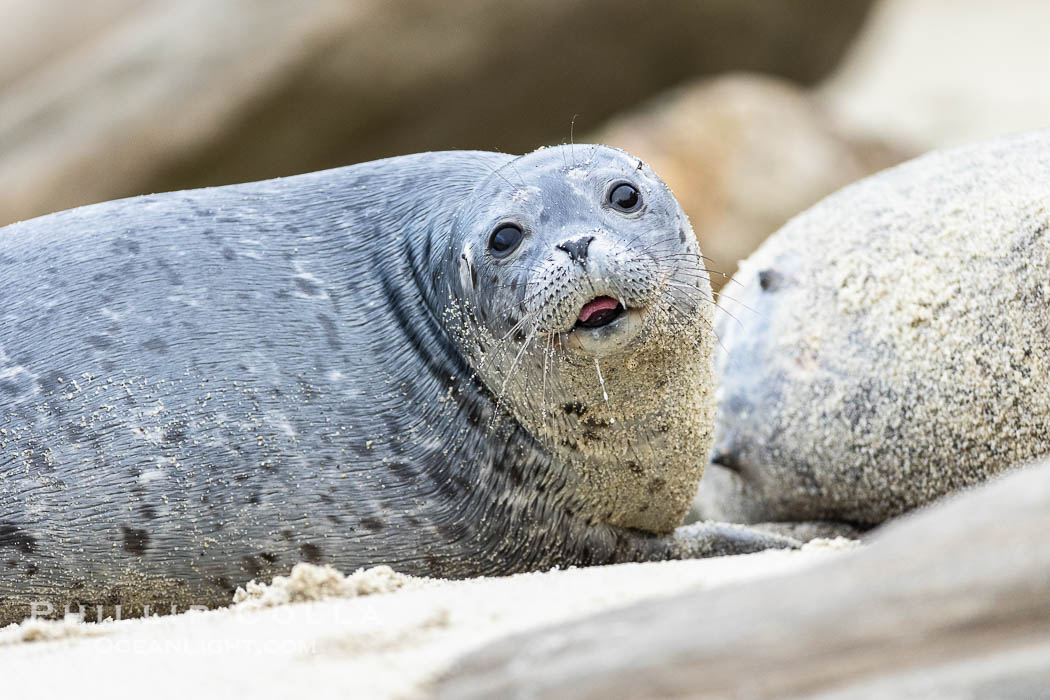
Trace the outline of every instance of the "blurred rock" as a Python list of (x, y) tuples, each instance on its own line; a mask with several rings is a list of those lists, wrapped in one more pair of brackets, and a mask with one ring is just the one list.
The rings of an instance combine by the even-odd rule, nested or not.
[(840, 69), (820, 90), (821, 97), (835, 113), (870, 133), (915, 145), (922, 150), (1050, 126), (1050, 49), (1046, 46), (1050, 25), (1050, 4), (1042, 0), (882, 0)]
[(748, 256), (765, 238), (792, 217), (843, 185), (911, 157), (912, 152), (870, 139), (859, 138), (827, 115), (806, 91), (786, 81), (755, 75), (733, 75), (710, 80), (700, 80), (668, 93), (639, 110), (614, 119), (588, 138), (624, 149), (646, 160), (673, 190), (690, 218), (712, 274), (712, 284), (717, 291), (735, 270), (738, 261)]
[(694, 75), (737, 69), (772, 71), (802, 82), (814, 82), (830, 71), (863, 20), (871, 0), (796, 0), (790, 4), (757, 0), (714, 0), (653, 5), (626, 0), (464, 0), (460, 2), (348, 0), (103, 0), (100, 9), (49, 0), (28, 11), (5, 14), (10, 45), (0, 44), (0, 65), (8, 66), (0, 94), (0, 224), (83, 203), (145, 192), (267, 178), (417, 150), (476, 147), (521, 153), (543, 143), (566, 141), (574, 114), (578, 131)]
[(10, 88), (12, 84), (44, 68), (47, 64), (59, 62), (64, 55), (84, 50), (86, 45), (104, 35), (121, 16), (144, 5), (148, 0), (93, 0), (81, 3), (71, 3), (54, 0), (47, 1), (21, 0), (0, 0), (0, 63), (0, 93)]

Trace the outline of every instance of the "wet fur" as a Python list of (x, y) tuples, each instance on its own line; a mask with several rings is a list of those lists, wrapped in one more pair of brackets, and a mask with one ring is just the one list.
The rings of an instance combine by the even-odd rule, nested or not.
[[(0, 624), (28, 615), (30, 601), (125, 607), (125, 614), (138, 614), (140, 606), (225, 605), (236, 584), (285, 572), (299, 560), (331, 563), (346, 570), (385, 562), (406, 573), (456, 577), (762, 548), (770, 542), (719, 529), (688, 542), (607, 523), (548, 441), (503, 409), (490, 373), (474, 371), (483, 358), (464, 350), (462, 332), (449, 333), (450, 293), (460, 267), (449, 237), (478, 186), (508, 186), (514, 157), (495, 153), (449, 152), (415, 155), (278, 180), (130, 199), (68, 211), (0, 228)], [(546, 407), (565, 424), (574, 398), (560, 395)], [(503, 363), (501, 373), (539, 384), (536, 364), (525, 374)]]

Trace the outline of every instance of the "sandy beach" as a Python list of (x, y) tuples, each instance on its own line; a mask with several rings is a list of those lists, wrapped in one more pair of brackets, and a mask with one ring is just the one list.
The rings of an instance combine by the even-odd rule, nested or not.
[(733, 557), (574, 569), (459, 581), (430, 580), (401, 576), (382, 566), (345, 577), (334, 570), (302, 564), (289, 577), (242, 592), (239, 603), (228, 609), (118, 622), (29, 621), (0, 630), (0, 668), (9, 697), (72, 697), (104, 689), (108, 698), (137, 697), (254, 698), (329, 697), (409, 698), (426, 697), (429, 683), (467, 653), (506, 636), (653, 598), (786, 574), (846, 555), (856, 544), (843, 539), (814, 541), (799, 551), (771, 551)]

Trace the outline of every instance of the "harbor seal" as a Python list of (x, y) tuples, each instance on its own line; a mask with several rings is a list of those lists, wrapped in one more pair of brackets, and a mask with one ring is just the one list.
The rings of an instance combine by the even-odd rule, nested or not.
[(723, 347), (716, 361), (719, 386), (715, 449), (697, 498), (701, 514), (740, 522), (835, 520), (870, 526), (1050, 452), (1050, 131), (1040, 131), (930, 154), (849, 186), (790, 221), (744, 263), (715, 326)]
[(476, 151), (417, 154), (277, 180), (129, 199), (59, 213), (0, 229), (0, 567), (0, 622), (21, 619), (35, 602), (60, 614), (65, 605), (123, 606), (123, 616), (175, 606), (225, 604), (236, 584), (286, 571), (300, 559), (349, 569), (383, 563), (413, 575), (457, 577), (579, 565), (720, 554), (792, 543), (712, 523), (677, 530), (701, 475), (713, 425), (709, 282), (687, 219), (668, 188), (640, 161), (612, 148), (577, 145), (544, 149), (521, 157)]

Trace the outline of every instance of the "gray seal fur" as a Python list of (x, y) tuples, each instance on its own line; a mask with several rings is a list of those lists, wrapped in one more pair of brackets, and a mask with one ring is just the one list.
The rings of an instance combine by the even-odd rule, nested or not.
[(740, 522), (836, 520), (871, 526), (1050, 452), (1050, 131), (1040, 131), (933, 153), (846, 187), (788, 223), (743, 264), (715, 325), (725, 351), (717, 353), (718, 411), (714, 454), (697, 497), (701, 514)]
[[(613, 148), (576, 145), (541, 150), (521, 157), (477, 151), (418, 154), (283, 179), (129, 199), (62, 212), (0, 229), (0, 586), (0, 623), (25, 617), (31, 604), (123, 606), (124, 616), (176, 606), (225, 604), (236, 584), (284, 572), (301, 559), (349, 569), (382, 563), (416, 575), (460, 577), (566, 566), (720, 554), (791, 544), (729, 526), (707, 524), (677, 529), (703, 470), (712, 425), (710, 289), (687, 219), (670, 192), (645, 164)], [(626, 311), (599, 329), (574, 328), (581, 305), (600, 294), (618, 298)], [(521, 248), (500, 261), (486, 247), (493, 228), (509, 220), (525, 230)], [(634, 183), (645, 202), (637, 213), (611, 210), (607, 190), (617, 182)], [(592, 238), (585, 258), (562, 245), (583, 235)]]

